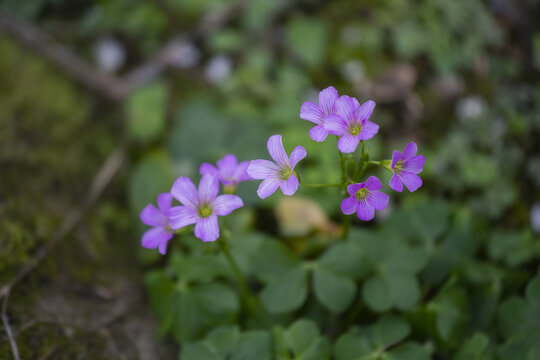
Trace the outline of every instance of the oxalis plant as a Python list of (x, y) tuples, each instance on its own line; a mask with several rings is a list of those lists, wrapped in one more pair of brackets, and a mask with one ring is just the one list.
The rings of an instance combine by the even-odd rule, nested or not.
[[(173, 252), (165, 270), (157, 270), (149, 274), (146, 281), (150, 291), (151, 301), (160, 319), (162, 332), (170, 332), (182, 346), (181, 359), (429, 359), (429, 347), (405, 340), (410, 331), (408, 323), (396, 317), (385, 316), (369, 325), (357, 326), (356, 319), (365, 304), (363, 300), (357, 298), (357, 281), (365, 275), (366, 256), (355, 242), (348, 241), (351, 216), (356, 216), (363, 221), (373, 220), (375, 212), (385, 209), (390, 199), (379, 178), (369, 172), (379, 166), (392, 173), (388, 186), (395, 191), (416, 191), (423, 183), (418, 175), (424, 169), (425, 157), (417, 154), (417, 145), (411, 141), (402, 151), (394, 150), (390, 159), (370, 160), (368, 141), (378, 133), (380, 127), (370, 119), (376, 104), (370, 100), (362, 104), (355, 98), (345, 95), (340, 96), (333, 86), (319, 92), (319, 103), (303, 102), (299, 118), (315, 123), (309, 133), (313, 141), (324, 142), (331, 135), (336, 136), (341, 176), (339, 183), (308, 184), (303, 181), (295, 166), (308, 155), (303, 145), (296, 146), (289, 155), (284, 148), (281, 135), (271, 135), (266, 144), (271, 158), (239, 162), (234, 155), (228, 154), (214, 165), (205, 163), (200, 166), (201, 179), (197, 188), (188, 177), (179, 177), (168, 192), (157, 196), (157, 207), (151, 203), (143, 209), (140, 215), (141, 222), (152, 227), (142, 236), (142, 246), (166, 254), (169, 242), (176, 236), (180, 250)], [(256, 194), (263, 200), (279, 190), (286, 196), (293, 196), (300, 186), (316, 188), (334, 188), (344, 196), (341, 202), (343, 240), (304, 259), (293, 254), (282, 242), (260, 236), (231, 233), (227, 226), (227, 217), (245, 204), (235, 192), (244, 181), (261, 180)], [(392, 292), (392, 287), (401, 285), (376, 278), (363, 286), (364, 299), (380, 310), (404, 307), (407, 299), (394, 299), (394, 305), (383, 298), (377, 299), (381, 292)], [(403, 269), (403, 281), (409, 281), (406, 275), (415, 271), (414, 264)]]

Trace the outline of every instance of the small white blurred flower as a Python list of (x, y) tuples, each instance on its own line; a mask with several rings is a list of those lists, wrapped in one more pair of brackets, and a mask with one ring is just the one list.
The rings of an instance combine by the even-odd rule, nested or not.
[(221, 82), (227, 79), (231, 75), (232, 69), (232, 62), (231, 58), (225, 55), (217, 55), (210, 60), (206, 66), (205, 71), (205, 76), (209, 82), (216, 84)]
[(359, 61), (355, 60), (350, 60), (345, 63), (342, 67), (341, 71), (342, 75), (346, 81), (353, 83), (359, 83), (364, 79), (365, 75), (365, 68), (363, 63)]
[(103, 37), (95, 44), (94, 53), (95, 60), (97, 64), (100, 69), (106, 72), (111, 73), (116, 71), (124, 65), (125, 59), (125, 50), (122, 44), (117, 40), (111, 37)]
[(469, 96), (458, 101), (456, 108), (456, 113), (459, 119), (463, 121), (464, 120), (478, 118), (484, 113), (486, 106), (484, 99), (479, 96)]
[(531, 226), (534, 232), (538, 234), (540, 234), (540, 203), (535, 203), (532, 207), (530, 213), (530, 218)]
[(191, 43), (187, 42), (180, 42), (174, 45), (171, 50), (169, 55), (171, 65), (179, 69), (185, 69), (190, 68), (198, 64), (201, 56), (199, 49)]

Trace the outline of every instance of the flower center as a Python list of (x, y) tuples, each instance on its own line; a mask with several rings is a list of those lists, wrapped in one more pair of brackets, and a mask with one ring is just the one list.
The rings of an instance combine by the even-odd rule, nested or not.
[(357, 200), (362, 200), (366, 198), (368, 194), (369, 191), (365, 188), (362, 188), (357, 191), (355, 196)]
[(401, 172), (403, 168), (403, 165), (401, 160), (399, 161), (397, 161), (394, 167), (394, 172), (397, 173)]
[(288, 180), (292, 173), (292, 169), (290, 167), (286, 167), (286, 168), (281, 169), (279, 175), (280, 179), (284, 180)]
[(213, 212), (213, 210), (211, 206), (207, 204), (203, 204), (205, 205), (201, 205), (198, 210), (199, 216), (203, 218), (209, 217)]
[(362, 130), (362, 126), (358, 124), (355, 124), (350, 126), (349, 131), (351, 135), (356, 135), (360, 134), (361, 130)]

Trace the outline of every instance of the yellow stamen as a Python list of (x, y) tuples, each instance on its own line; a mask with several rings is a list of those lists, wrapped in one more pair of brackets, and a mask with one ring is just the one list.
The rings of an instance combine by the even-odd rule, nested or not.
[(369, 191), (365, 188), (362, 188), (358, 190), (355, 195), (357, 200), (362, 200), (366, 198), (368, 194)]
[(211, 206), (206, 204), (199, 207), (198, 211), (200, 216), (203, 218), (209, 217), (213, 212), (213, 210)]

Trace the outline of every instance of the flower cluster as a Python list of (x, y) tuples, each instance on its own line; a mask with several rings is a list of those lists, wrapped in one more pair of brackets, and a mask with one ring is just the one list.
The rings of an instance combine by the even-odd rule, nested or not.
[[(284, 195), (290, 196), (296, 193), (300, 183), (298, 175), (295, 170), (296, 165), (307, 156), (306, 149), (298, 144), (288, 157), (284, 148), (281, 135), (273, 135), (268, 139), (267, 146), (269, 154), (273, 161), (262, 159), (240, 162), (230, 153), (216, 163), (216, 166), (204, 162), (200, 167), (201, 179), (197, 189), (189, 178), (181, 177), (176, 180), (169, 193), (160, 194), (157, 200), (158, 208), (151, 204), (144, 208), (140, 214), (141, 222), (152, 227), (143, 235), (142, 245), (147, 248), (158, 248), (160, 253), (164, 254), (169, 241), (177, 230), (193, 225), (195, 235), (205, 242), (218, 240), (220, 233), (218, 216), (225, 216), (244, 205), (242, 199), (234, 194), (240, 182), (251, 180), (262, 180), (256, 193), (262, 200), (271, 195), (279, 188)], [(362, 153), (357, 161), (353, 155), (349, 155), (344, 161), (355, 161), (354, 166), (342, 166), (342, 184), (338, 185), (350, 195), (341, 202), (341, 209), (344, 214), (349, 215), (356, 213), (359, 219), (367, 221), (373, 219), (375, 210), (383, 210), (389, 202), (389, 196), (381, 191), (382, 183), (376, 176), (369, 176), (365, 182), (360, 181), (368, 165), (379, 165), (393, 173), (389, 185), (392, 189), (399, 192), (403, 191), (403, 184), (412, 193), (422, 185), (422, 181), (418, 174), (424, 169), (425, 157), (417, 154), (417, 145), (411, 141), (402, 152), (394, 150), (391, 160), (369, 161), (369, 154), (364, 152), (364, 141), (372, 138), (379, 132), (379, 126), (369, 119), (375, 109), (375, 102), (369, 100), (362, 104), (355, 98), (345, 95), (340, 96), (333, 86), (320, 91), (318, 104), (308, 101), (302, 104), (299, 117), (315, 124), (309, 132), (311, 138), (319, 143), (325, 141), (329, 134), (337, 136), (337, 148), (342, 154), (353, 154), (362, 141)], [(350, 168), (362, 170), (351, 174), (345, 171)], [(226, 194), (218, 196), (221, 183)], [(180, 205), (172, 206), (173, 198), (179, 201)], [(332, 186), (324, 184), (320, 187)]]

